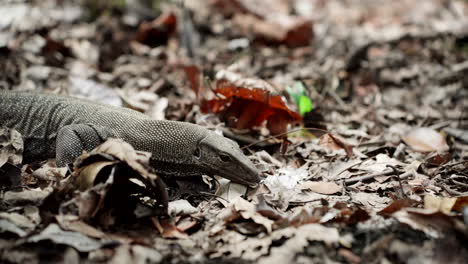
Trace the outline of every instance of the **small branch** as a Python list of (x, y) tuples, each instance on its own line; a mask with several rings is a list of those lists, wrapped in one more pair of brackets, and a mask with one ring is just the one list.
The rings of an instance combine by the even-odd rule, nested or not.
[(401, 192), (402, 197), (405, 197), (406, 199), (406, 195), (403, 189), (403, 188), (400, 175), (398, 174), (398, 170), (392, 165), (386, 165), (386, 167), (388, 167), (392, 169), (393, 169), (394, 172), (397, 177), (399, 184)]
[(385, 176), (393, 173), (393, 170), (385, 170), (381, 172), (378, 172), (367, 175), (356, 177), (349, 179), (345, 180), (344, 182), (346, 185), (358, 182), (367, 180), (372, 179), (379, 176)]
[(450, 179), (452, 182), (458, 185), (463, 187), (468, 188), (468, 184), (464, 183), (461, 182), (453, 179)]
[(451, 195), (456, 196), (462, 196), (468, 193), (462, 193), (455, 190), (451, 189), (445, 185), (442, 184), (442, 188), (446, 191)]
[[(372, 179), (379, 176), (386, 176), (391, 174), (394, 173), (394, 170), (392, 169), (388, 170), (384, 170), (384, 171), (371, 174), (362, 176), (356, 177), (349, 179), (348, 179), (343, 182), (347, 185), (361, 181)], [(400, 180), (405, 179), (413, 175), (413, 173), (412, 171), (408, 171), (400, 175), (398, 175), (398, 177)]]

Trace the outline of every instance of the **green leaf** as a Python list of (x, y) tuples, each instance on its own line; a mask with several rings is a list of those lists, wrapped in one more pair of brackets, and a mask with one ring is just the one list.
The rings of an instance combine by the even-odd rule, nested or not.
[(293, 99), (297, 106), (298, 105), (299, 105), (301, 98), (301, 97), (305, 95), (306, 88), (305, 87), (302, 83), (302, 82), (297, 81), (299, 82), (295, 82), (292, 86), (288, 86), (287, 85), (286, 90), (291, 98)]
[(299, 100), (298, 106), (299, 108), (300, 115), (302, 116), (306, 113), (312, 111), (313, 107), (313, 105), (311, 101), (308, 96), (302, 95)]
[(302, 116), (306, 113), (311, 111), (313, 109), (313, 105), (311, 101), (306, 95), (306, 89), (302, 82), (298, 81), (291, 86), (286, 86), (286, 90), (290, 96), (294, 101), (299, 108), (300, 115)]

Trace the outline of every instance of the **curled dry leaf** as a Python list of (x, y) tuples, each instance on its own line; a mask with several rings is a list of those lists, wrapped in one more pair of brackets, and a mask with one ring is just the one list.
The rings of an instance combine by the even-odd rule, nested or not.
[(434, 209), (446, 214), (450, 214), (452, 211), (456, 211), (461, 212), (463, 208), (463, 207), (468, 206), (468, 196), (452, 197), (439, 197), (428, 195), (427, 194), (424, 198), (424, 208), (427, 209)]
[[(77, 168), (72, 176), (73, 180), (66, 192), (75, 196), (71, 200), (61, 204), (59, 211), (63, 213), (79, 215), (82, 220), (94, 219), (103, 226), (111, 226), (117, 223), (132, 221), (139, 218), (157, 215), (167, 215), (168, 205), (168, 195), (161, 178), (148, 171), (148, 157), (134, 150), (131, 145), (119, 139), (110, 139), (89, 153), (83, 154), (75, 164)], [(76, 185), (83, 191), (76, 194), (73, 190)]]
[(179, 200), (171, 201), (168, 206), (169, 211), (169, 215), (173, 216), (186, 215), (194, 214), (194, 213), (198, 212), (198, 209), (194, 207), (186, 200), (181, 199)]
[(219, 10), (225, 14), (233, 17), (233, 22), (240, 30), (244, 35), (249, 36), (253, 35), (256, 40), (270, 44), (284, 44), (290, 47), (309, 46), (313, 38), (313, 24), (311, 20), (303, 17), (290, 15), (289, 6), (284, 2), (280, 1), (262, 0), (258, 1), (240, 0), (216, 0), (212, 2)]
[(444, 137), (439, 133), (433, 129), (425, 127), (419, 127), (421, 128), (416, 128), (412, 130), (406, 134), (402, 137), (403, 141), (413, 149), (419, 152), (431, 152), (435, 151), (440, 152), (445, 152), (449, 150), (449, 146), (448, 146)]
[(23, 140), (21, 134), (17, 131), (13, 129), (5, 128), (0, 128), (0, 187), (7, 188), (16, 188), (21, 185), (22, 181), (20, 165), (22, 162), (23, 144)]
[[(338, 229), (317, 224), (307, 224), (294, 229), (293, 230), (294, 236), (284, 242), (281, 247), (272, 247), (269, 255), (259, 259), (258, 263), (294, 263), (296, 255), (303, 251), (304, 247), (310, 245), (310, 241), (321, 241), (328, 245), (336, 243), (342, 239), (341, 242), (345, 243), (345, 239), (339, 235)], [(290, 229), (283, 229), (286, 230)]]
[(398, 222), (404, 223), (416, 230), (421, 230), (429, 236), (436, 238), (440, 238), (451, 232), (455, 231), (455, 229), (462, 225), (459, 220), (442, 212), (437, 209), (432, 209), (410, 208), (406, 208), (396, 212), (392, 215)]
[(388, 217), (395, 212), (407, 207), (411, 207), (417, 204), (418, 202), (414, 200), (408, 199), (410, 198), (404, 198), (406, 199), (402, 199), (394, 201), (389, 205), (377, 213), (377, 214), (382, 216), (384, 217)]
[(320, 146), (324, 146), (332, 150), (337, 150), (344, 149), (346, 153), (349, 158), (353, 157), (353, 146), (344, 142), (344, 141), (329, 133), (326, 133), (320, 137), (319, 144)]
[[(300, 115), (288, 107), (281, 96), (276, 94), (276, 89), (269, 83), (260, 79), (250, 78), (245, 78), (239, 74), (226, 70), (218, 72), (217, 76), (216, 88), (212, 91), (216, 94), (216, 98), (202, 100), (201, 107), (204, 112), (210, 112), (217, 113), (224, 122), (230, 127), (238, 129), (249, 129), (262, 125), (266, 120), (266, 126), (270, 131), (270, 133), (276, 135), (286, 132), (289, 124), (293, 125), (299, 123), (303, 120)], [(195, 84), (191, 87), (197, 87)]]
[(333, 182), (317, 181), (305, 181), (299, 185), (300, 188), (304, 190), (310, 190), (317, 193), (324, 194), (334, 194), (341, 191), (342, 187)]
[(164, 13), (154, 20), (150, 22), (144, 22), (140, 24), (137, 32), (134, 38), (136, 41), (147, 45), (153, 47), (166, 44), (170, 37), (175, 33), (177, 26), (177, 20), (176, 15), (172, 12)]
[(240, 197), (231, 202), (230, 206), (223, 211), (218, 217), (222, 219), (227, 223), (230, 223), (240, 218), (246, 220), (250, 220), (259, 225), (263, 226), (268, 233), (271, 233), (273, 226), (274, 221), (267, 218), (256, 211), (255, 205), (247, 201)]
[(290, 47), (300, 47), (309, 45), (313, 38), (313, 27), (311, 21), (303, 18), (280, 15), (280, 18), (275, 21), (261, 19), (249, 14), (237, 14), (233, 20), (235, 24), (239, 26), (243, 34), (248, 35), (252, 33), (255, 34), (257, 40), (273, 44), (285, 44)]
[(452, 154), (449, 152), (433, 152), (435, 153), (430, 153), (426, 158), (426, 163), (430, 164), (431, 165), (438, 166), (444, 164), (448, 162), (452, 159)]
[(56, 223), (52, 223), (40, 233), (36, 235), (32, 236), (27, 239), (27, 242), (32, 243), (48, 240), (52, 241), (55, 243), (70, 246), (81, 252), (89, 252), (97, 249), (103, 246), (105, 242), (100, 241), (89, 237), (77, 232), (67, 231), (62, 230)]
[(171, 219), (160, 219), (153, 217), (151, 219), (153, 223), (162, 236), (162, 237), (166, 238), (170, 238), (187, 239), (189, 238), (187, 234), (183, 231), (178, 228), (172, 221)]
[(22, 135), (17, 131), (13, 129), (5, 128), (0, 128), (0, 167), (2, 167), (5, 163), (9, 162), (13, 165), (18, 165), (22, 163), (23, 142)]
[(247, 190), (247, 187), (241, 184), (237, 184), (230, 181), (226, 179), (220, 179), (219, 182), (219, 187), (216, 192), (215, 195), (221, 197), (216, 199), (226, 207), (228, 206), (228, 203), (245, 194)]

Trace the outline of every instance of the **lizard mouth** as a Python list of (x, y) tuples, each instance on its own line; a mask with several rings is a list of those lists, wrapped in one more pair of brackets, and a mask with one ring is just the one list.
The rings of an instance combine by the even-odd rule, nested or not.
[(226, 175), (225, 177), (233, 182), (249, 186), (251, 188), (256, 188), (258, 187), (261, 180), (260, 175), (260, 173), (255, 169), (241, 167), (241, 168), (235, 172), (231, 171), (230, 175)]

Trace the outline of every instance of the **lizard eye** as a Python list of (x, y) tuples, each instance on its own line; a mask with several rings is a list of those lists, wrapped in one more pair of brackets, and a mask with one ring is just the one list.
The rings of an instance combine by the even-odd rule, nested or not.
[(196, 148), (194, 153), (193, 154), (195, 158), (200, 159), (201, 157), (201, 152), (200, 148)]
[(220, 154), (219, 157), (221, 160), (221, 161), (225, 162), (229, 162), (231, 161), (231, 157), (225, 154)]

